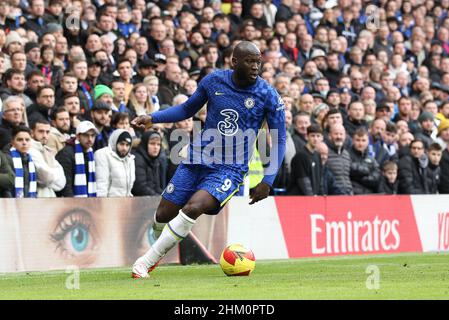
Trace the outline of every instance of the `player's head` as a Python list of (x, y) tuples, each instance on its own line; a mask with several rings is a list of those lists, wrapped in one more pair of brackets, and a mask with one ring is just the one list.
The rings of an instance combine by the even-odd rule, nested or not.
[(236, 74), (237, 79), (243, 84), (250, 85), (255, 83), (260, 72), (261, 64), (261, 55), (260, 51), (257, 46), (253, 43), (248, 41), (242, 41), (236, 45), (233, 52), (232, 61), (232, 67)]

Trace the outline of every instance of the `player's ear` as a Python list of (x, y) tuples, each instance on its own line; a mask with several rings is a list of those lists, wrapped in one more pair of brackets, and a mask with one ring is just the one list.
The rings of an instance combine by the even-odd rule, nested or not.
[(231, 62), (231, 69), (235, 69), (235, 67), (237, 64), (237, 59), (233, 56), (232, 55)]

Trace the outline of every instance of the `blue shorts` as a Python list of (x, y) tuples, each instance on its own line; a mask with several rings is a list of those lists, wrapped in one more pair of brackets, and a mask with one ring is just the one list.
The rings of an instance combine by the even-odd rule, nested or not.
[(217, 199), (220, 205), (214, 212), (206, 212), (206, 214), (216, 215), (232, 196), (237, 193), (243, 184), (243, 180), (244, 174), (235, 171), (224, 166), (213, 168), (199, 164), (187, 164), (180, 163), (174, 175), (162, 194), (163, 198), (180, 206), (184, 206), (198, 190), (204, 190)]

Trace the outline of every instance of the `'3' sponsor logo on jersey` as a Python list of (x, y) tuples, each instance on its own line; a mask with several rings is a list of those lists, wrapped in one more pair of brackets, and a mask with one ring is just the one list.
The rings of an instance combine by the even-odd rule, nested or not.
[(238, 126), (237, 122), (239, 118), (238, 112), (232, 109), (224, 109), (219, 113), (225, 117), (222, 121), (218, 122), (217, 128), (221, 134), (225, 135), (226, 136), (231, 136), (236, 134), (238, 130)]

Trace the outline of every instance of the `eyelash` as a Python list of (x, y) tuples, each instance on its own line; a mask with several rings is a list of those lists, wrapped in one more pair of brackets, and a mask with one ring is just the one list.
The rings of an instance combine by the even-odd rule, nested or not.
[(69, 233), (77, 227), (82, 226), (86, 229), (88, 234), (91, 235), (91, 232), (90, 232), (92, 224), (89, 213), (81, 209), (74, 209), (65, 214), (65, 215), (58, 224), (54, 231), (50, 236), (51, 241), (57, 244), (55, 250), (59, 250), (63, 255), (67, 254), (68, 250), (64, 244), (64, 240), (67, 234)]

